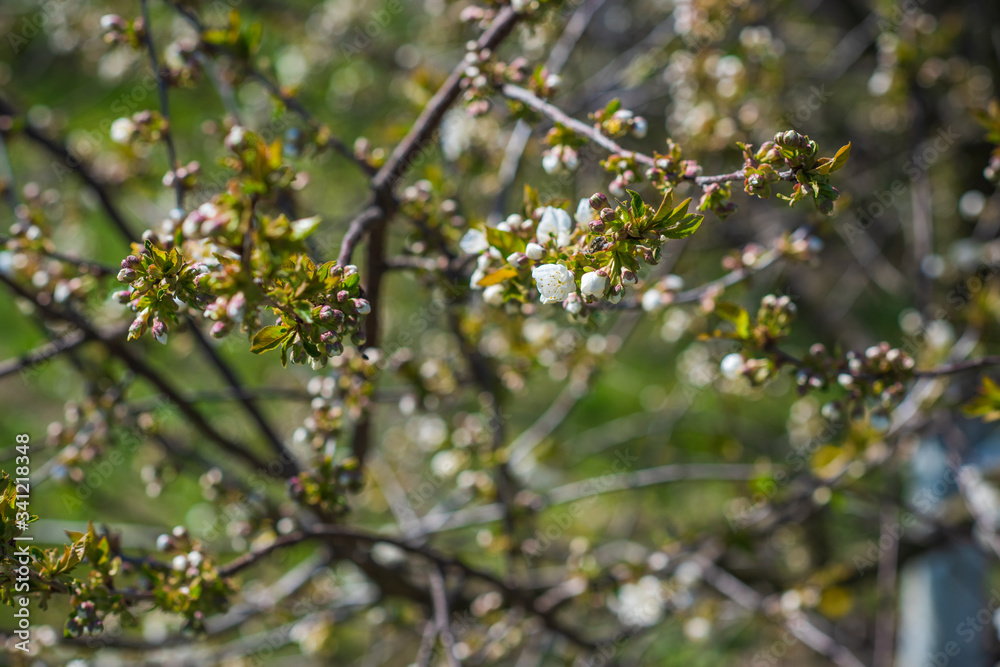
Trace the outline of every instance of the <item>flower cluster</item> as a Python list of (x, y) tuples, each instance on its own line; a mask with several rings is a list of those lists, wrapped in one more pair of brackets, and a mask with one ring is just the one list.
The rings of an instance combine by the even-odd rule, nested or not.
[(309, 362), (315, 367), (326, 365), (328, 357), (342, 354), (345, 341), (358, 345), (364, 344), (363, 323), (372, 306), (362, 296), (357, 268), (329, 262), (317, 266), (304, 252), (304, 242), (320, 224), (318, 216), (290, 221), (283, 213), (273, 217), (259, 210), (258, 201), (264, 195), (288, 186), (296, 174), (283, 162), (281, 141), (268, 144), (237, 125), (226, 135), (225, 145), (233, 154), (225, 163), (241, 175), (223, 192), (184, 216), (176, 215), (165, 222), (160, 234), (149, 233), (143, 247), (124, 259), (118, 278), (131, 286), (117, 297), (138, 313), (130, 329), (130, 338), (137, 338), (150, 329), (157, 339), (165, 343), (168, 325), (176, 322), (183, 306), (212, 321), (211, 335), (222, 338), (236, 327), (260, 328), (262, 311), (269, 308), (277, 318), (277, 323), (259, 329), (252, 338), (251, 351), (258, 353), (279, 349), (283, 364)]
[(484, 300), (491, 305), (500, 305), (509, 300), (526, 301), (533, 283), (542, 304), (561, 303), (573, 315), (581, 314), (585, 303), (604, 300), (616, 303), (622, 299), (626, 288), (637, 284), (640, 262), (650, 265), (658, 263), (662, 246), (671, 240), (684, 238), (695, 232), (703, 216), (687, 212), (690, 198), (675, 206), (669, 193), (655, 209), (645, 204), (637, 193), (628, 190), (629, 202), (620, 202), (612, 209), (606, 196), (600, 193), (580, 200), (573, 216), (559, 206), (537, 206), (537, 196), (529, 190), (526, 208), (532, 214), (526, 219), (516, 213), (497, 226), (469, 230), (459, 243), (465, 253), (480, 255), (469, 285), (474, 289), (483, 289)]

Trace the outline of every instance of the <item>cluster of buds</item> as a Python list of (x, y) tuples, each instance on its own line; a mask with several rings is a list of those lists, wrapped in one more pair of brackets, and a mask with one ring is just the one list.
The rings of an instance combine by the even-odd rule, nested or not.
[(742, 377), (746, 378), (753, 386), (760, 386), (774, 378), (778, 371), (777, 365), (769, 358), (747, 358), (741, 353), (732, 353), (725, 356), (720, 363), (720, 372), (723, 377), (732, 380)]
[(166, 46), (163, 67), (161, 72), (168, 85), (176, 87), (189, 87), (194, 85), (197, 81), (201, 71), (201, 67), (199, 43), (195, 40), (188, 38), (182, 38), (172, 42)]
[(168, 129), (168, 123), (158, 111), (144, 110), (134, 114), (130, 117), (119, 118), (112, 122), (110, 129), (110, 137), (115, 143), (126, 145), (137, 140), (152, 144), (159, 141)]
[(481, 49), (475, 41), (468, 41), (464, 60), (465, 66), (460, 84), (464, 90), (463, 97), (468, 113), (474, 116), (484, 115), (490, 108), (490, 98), (496, 87), (508, 82), (521, 84), (528, 76), (528, 61), (523, 57), (517, 57), (509, 63), (496, 58), (495, 53), (489, 49)]
[(772, 294), (768, 294), (762, 298), (757, 315), (758, 326), (764, 328), (770, 340), (775, 340), (785, 337), (789, 332), (792, 323), (797, 313), (797, 307), (786, 294), (779, 297)]
[(728, 183), (710, 183), (704, 186), (702, 194), (697, 209), (702, 212), (712, 211), (721, 219), (725, 219), (737, 210), (737, 205), (730, 200), (731, 196), (731, 185)]
[(99, 615), (96, 604), (91, 600), (83, 600), (76, 605), (72, 614), (65, 623), (64, 630), (64, 636), (71, 638), (79, 638), (84, 634), (95, 635), (100, 634), (103, 630), (103, 623)]
[(118, 280), (130, 285), (130, 289), (118, 292), (115, 296), (120, 303), (129, 305), (138, 314), (129, 329), (129, 340), (137, 339), (149, 329), (159, 342), (166, 343), (167, 322), (176, 322), (179, 308), (175, 297), (184, 303), (201, 304), (207, 296), (197, 287), (201, 272), (192, 263), (184, 261), (176, 247), (167, 252), (155, 245), (151, 240), (147, 240), (143, 250), (122, 260)]
[(562, 144), (558, 144), (543, 151), (542, 156), (542, 165), (545, 172), (549, 174), (555, 174), (564, 171), (575, 171), (579, 165), (579, 156), (577, 150), (570, 146)]
[(839, 191), (829, 183), (829, 175), (844, 166), (849, 158), (850, 144), (845, 145), (832, 157), (818, 157), (818, 145), (807, 136), (790, 130), (777, 133), (772, 141), (765, 142), (756, 152), (751, 145), (739, 144), (744, 154), (744, 189), (749, 194), (763, 198), (770, 198), (771, 185), (782, 179), (795, 181), (791, 195), (777, 194), (779, 198), (787, 200), (792, 206), (808, 195), (813, 198), (817, 210), (826, 215), (832, 213), (834, 201), (839, 197)]
[(591, 119), (598, 124), (602, 133), (613, 138), (618, 138), (629, 134), (639, 139), (645, 138), (648, 132), (648, 122), (644, 117), (635, 115), (631, 110), (621, 108), (619, 99), (614, 99), (604, 108), (590, 114)]
[(780, 237), (774, 244), (775, 249), (784, 256), (801, 261), (807, 260), (817, 255), (823, 250), (824, 244), (821, 238), (811, 234), (807, 228), (801, 227), (789, 234)]
[(162, 182), (165, 187), (174, 187), (179, 180), (185, 190), (191, 190), (196, 184), (200, 170), (200, 163), (194, 160), (188, 164), (167, 172), (163, 177)]
[(112, 45), (118, 44), (127, 45), (133, 48), (140, 48), (144, 41), (146, 32), (143, 18), (139, 17), (131, 21), (127, 20), (116, 14), (108, 14), (101, 17), (100, 24), (103, 34), (103, 38), (106, 43)]
[(291, 496), (300, 503), (316, 510), (324, 517), (334, 517), (343, 515), (348, 510), (346, 494), (350, 492), (356, 493), (361, 490), (362, 484), (360, 473), (360, 467), (356, 458), (350, 457), (339, 463), (334, 463), (332, 456), (328, 455), (323, 457), (315, 469), (303, 472), (289, 479), (289, 488)]

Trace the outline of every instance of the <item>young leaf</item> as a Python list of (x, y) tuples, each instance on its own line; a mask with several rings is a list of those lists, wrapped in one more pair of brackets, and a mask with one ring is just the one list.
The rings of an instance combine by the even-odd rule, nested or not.
[(517, 276), (518, 272), (514, 269), (510, 267), (504, 267), (506, 268), (501, 268), (483, 277), (478, 283), (479, 286), (486, 287), (503, 282), (505, 280)]
[(848, 144), (840, 148), (833, 158), (833, 163), (829, 170), (831, 172), (836, 171), (845, 165), (849, 159), (851, 147), (851, 141)]
[(283, 326), (273, 325), (264, 327), (255, 333), (251, 342), (251, 352), (255, 354), (260, 354), (276, 348), (287, 338), (290, 332), (289, 328)]

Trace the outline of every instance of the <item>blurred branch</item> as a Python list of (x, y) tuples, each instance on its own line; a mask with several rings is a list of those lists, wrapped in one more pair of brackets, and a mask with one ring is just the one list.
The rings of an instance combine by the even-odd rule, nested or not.
[(267, 462), (261, 459), (238, 443), (221, 434), (186, 400), (181, 396), (180, 392), (159, 373), (138, 357), (120, 340), (104, 336), (79, 314), (67, 308), (57, 308), (49, 304), (42, 304), (37, 297), (5, 275), (0, 274), (0, 282), (4, 282), (13, 293), (33, 303), (46, 317), (71, 323), (81, 331), (85, 337), (102, 343), (110, 353), (117, 357), (131, 370), (148, 381), (158, 390), (175, 403), (188, 419), (192, 426), (218, 445), (225, 451), (242, 460), (256, 470), (267, 470)]
[(810, 621), (805, 613), (800, 611), (786, 613), (779, 611), (771, 612), (763, 597), (756, 591), (706, 557), (697, 554), (691, 559), (701, 567), (705, 581), (722, 594), (747, 611), (764, 615), (777, 621), (804, 644), (840, 667), (865, 667), (863, 663), (849, 650), (820, 629)]
[(460, 664), (455, 654), (455, 640), (450, 627), (450, 615), (445, 587), (444, 575), (439, 566), (433, 564), (429, 569), (428, 575), (432, 596), (435, 624), (449, 667), (455, 667)]
[(230, 577), (254, 565), (273, 552), (305, 542), (318, 540), (329, 542), (335, 545), (339, 543), (373, 545), (379, 543), (386, 543), (397, 547), (407, 552), (428, 559), (434, 566), (454, 568), (464, 575), (484, 582), (497, 589), (514, 602), (523, 606), (541, 619), (549, 629), (559, 634), (584, 649), (596, 650), (598, 643), (563, 625), (552, 611), (540, 611), (536, 606), (537, 595), (531, 591), (515, 587), (487, 571), (468, 564), (455, 557), (445, 555), (430, 547), (385, 535), (373, 534), (345, 526), (317, 525), (277, 538), (267, 546), (247, 553), (219, 568), (219, 576)]
[[(0, 363), (0, 378), (14, 374), (55, 357), (65, 352), (76, 348), (87, 342), (88, 338), (80, 331), (74, 331), (57, 339), (39, 346), (16, 359), (10, 359)], [(127, 333), (127, 328), (105, 335), (120, 337)]]
[[(148, 0), (140, 0), (141, 9), (145, 27), (145, 41), (152, 70), (157, 83), (158, 94), (161, 111), (166, 127), (161, 131), (162, 138), (166, 146), (169, 160), (169, 172), (175, 172), (180, 166), (175, 144), (173, 138), (173, 126), (169, 106), (169, 95), (166, 81), (160, 67), (153, 36), (153, 27), (148, 8)], [(173, 178), (176, 207), (183, 210), (184, 191), (185, 187), (181, 178)]]

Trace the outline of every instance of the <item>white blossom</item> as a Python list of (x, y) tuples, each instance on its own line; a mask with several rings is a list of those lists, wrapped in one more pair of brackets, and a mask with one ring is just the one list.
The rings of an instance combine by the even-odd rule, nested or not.
[(636, 117), (633, 122), (632, 133), (635, 137), (641, 139), (646, 137), (648, 130), (648, 124), (645, 118), (641, 117)]
[(544, 209), (536, 231), (537, 239), (540, 244), (545, 245), (550, 239), (554, 239), (558, 247), (564, 247), (569, 244), (573, 228), (573, 222), (568, 213), (562, 209), (549, 206)]
[(498, 306), (502, 305), (504, 301), (503, 296), (505, 290), (504, 285), (496, 284), (488, 287), (483, 291), (483, 299), (486, 304), (493, 306)]
[(603, 294), (607, 287), (608, 281), (607, 277), (596, 272), (593, 271), (583, 274), (581, 281), (581, 293), (585, 296), (600, 298)]
[(661, 291), (654, 289), (650, 289), (644, 293), (641, 299), (641, 306), (644, 311), (649, 312), (653, 312), (659, 309), (664, 305)]
[(478, 254), (484, 252), (490, 247), (484, 232), (478, 229), (469, 229), (462, 238), (459, 243), (460, 250), (468, 254)]
[(536, 261), (541, 259), (544, 255), (544, 248), (538, 244), (533, 242), (526, 245), (525, 253), (529, 259)]
[(136, 128), (134, 123), (129, 117), (119, 118), (112, 122), (110, 129), (110, 136), (112, 141), (119, 144), (127, 144), (130, 140)]
[(652, 575), (646, 575), (635, 583), (626, 583), (619, 589), (616, 602), (616, 613), (623, 624), (634, 627), (650, 627), (657, 624), (662, 619), (664, 612), (664, 599), (660, 580)]
[(729, 379), (737, 379), (744, 369), (745, 361), (744, 357), (738, 353), (731, 353), (722, 359), (720, 366), (720, 370), (723, 376)]
[(554, 152), (548, 152), (543, 156), (542, 163), (542, 167), (547, 174), (554, 174), (560, 169), (561, 165), (560, 156)]
[(594, 218), (594, 213), (590, 203), (589, 198), (581, 198), (575, 213), (575, 219), (578, 225), (585, 226)]
[(575, 292), (575, 278), (572, 272), (562, 264), (544, 264), (532, 269), (532, 275), (540, 294), (541, 303), (546, 304), (557, 303), (562, 301)]
[(486, 277), (486, 269), (487, 269), (492, 258), (487, 254), (483, 254), (478, 257), (477, 263), (477, 267), (470, 278), (470, 288), (476, 290), (483, 289), (483, 286), (479, 285), (479, 281)]

